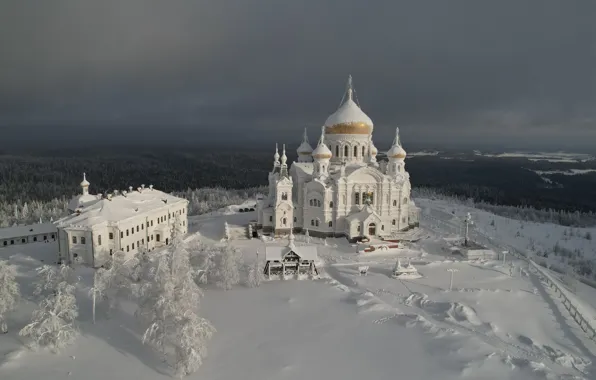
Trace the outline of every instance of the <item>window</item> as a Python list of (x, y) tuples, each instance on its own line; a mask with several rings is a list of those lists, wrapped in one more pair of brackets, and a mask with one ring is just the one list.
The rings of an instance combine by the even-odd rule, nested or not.
[(356, 205), (360, 204), (360, 195), (357, 191), (357, 193), (355, 193), (355, 203)]
[(73, 244), (77, 244), (77, 238), (76, 236), (72, 236), (72, 242)]
[(139, 232), (139, 227), (137, 224), (136, 229), (136, 231)]
[(374, 202), (374, 193), (370, 192), (372, 193), (369, 193), (369, 195), (370, 203), (373, 204)]
[(126, 236), (129, 236), (129, 231), (127, 228), (126, 232)]
[(135, 243), (132, 243), (132, 248), (134, 251), (135, 247)]
[(361, 228), (359, 224), (357, 227), (357, 232), (360, 232)]
[(293, 219), (294, 223), (298, 222), (297, 221), (297, 219), (295, 216)]
[(393, 200), (393, 206), (397, 206), (397, 200)]
[(384, 225), (382, 225), (381, 228), (382, 231), (384, 231)]
[(3, 244), (5, 247), (8, 243), (8, 241), (4, 241)]
[(34, 237), (33, 240), (35, 243), (37, 241), (37, 237)]
[(132, 228), (131, 229), (131, 235), (133, 235), (135, 231), (134, 227)]
[(141, 224), (141, 230), (144, 230), (144, 224)]
[(153, 220), (151, 220), (151, 226), (153, 226)]
[(160, 242), (160, 234), (156, 234), (156, 241), (159, 242)]
[(141, 244), (145, 244), (144, 239), (145, 238), (141, 239)]
[(44, 241), (47, 240), (47, 235), (44, 235)]
[(27, 240), (23, 238), (22, 241), (22, 243), (25, 243), (26, 241)]
[(81, 237), (81, 244), (86, 244), (86, 238), (85, 237)]
[(362, 150), (362, 155), (364, 158), (365, 154), (365, 148), (363, 145)]
[(287, 218), (284, 217), (282, 220), (282, 224), (285, 226), (287, 223)]
[(349, 146), (345, 146), (344, 149), (344, 156), (347, 157), (348, 157), (349, 152), (348, 147)]
[(396, 225), (396, 221), (394, 218), (392, 221), (392, 225)]
[(309, 201), (309, 205), (312, 206), (313, 206), (313, 201), (311, 198)]
[(402, 223), (406, 223), (406, 218), (404, 217), (402, 217)]
[(314, 226), (315, 224), (314, 220), (311, 220), (311, 226)]
[(126, 249), (128, 253), (130, 250), (130, 249), (128, 245), (127, 245)]
[(14, 245), (14, 240), (11, 240), (11, 245)]
[(356, 146), (354, 146), (354, 157), (357, 157), (358, 155), (358, 147)]
[(109, 234), (109, 239), (112, 240), (114, 239), (114, 235), (111, 231)]
[(270, 223), (271, 221), (272, 223), (273, 218), (271, 215), (269, 218)]
[(329, 208), (333, 208), (333, 201), (330, 201), (329, 204)]
[(154, 235), (151, 235), (151, 241), (155, 240), (154, 239)]
[(406, 204), (408, 200), (407, 196), (406, 198), (405, 196), (403, 199), (403, 204)]
[(55, 239), (55, 235), (53, 233), (51, 236), (52, 239)]
[(319, 224), (319, 220), (316, 220), (315, 223), (315, 224), (318, 228)]
[(182, 225), (185, 226), (185, 221), (184, 222), (183, 220)]
[(332, 227), (332, 221), (329, 221), (328, 226), (331, 227)]
[(339, 157), (339, 145), (336, 145), (336, 154), (335, 152), (336, 157)]
[(287, 197), (287, 193), (283, 192), (285, 193), (282, 193), (282, 200), (287, 200), (288, 196)]
[(98, 245), (101, 245), (102, 243), (101, 235), (98, 235)]

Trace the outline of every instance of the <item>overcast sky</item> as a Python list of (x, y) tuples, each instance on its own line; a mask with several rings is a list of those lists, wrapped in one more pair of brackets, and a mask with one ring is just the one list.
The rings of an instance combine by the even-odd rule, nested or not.
[[(1, 0), (0, 5), (0, 125), (8, 141), (22, 135), (31, 140), (68, 130), (70, 137), (92, 143), (101, 130), (117, 128), (119, 137), (130, 138), (138, 133), (150, 139), (178, 132), (187, 138), (262, 138), (298, 144), (304, 127), (308, 127), (313, 141), (326, 117), (338, 107), (348, 74), (352, 74), (360, 105), (375, 123), (375, 140), (385, 142), (399, 125), (404, 143), (452, 141), (489, 142), (534, 141), (572, 145), (596, 140), (596, 1), (592, 0), (448, 0), (294, 0), (214, 0), (210, 1), (120, 0), (61, 0), (43, 1)], [(25, 126), (44, 133), (27, 136)]]

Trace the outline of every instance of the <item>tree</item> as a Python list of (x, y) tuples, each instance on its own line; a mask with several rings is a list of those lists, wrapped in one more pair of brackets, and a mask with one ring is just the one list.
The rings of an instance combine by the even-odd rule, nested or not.
[(239, 269), (242, 259), (240, 252), (230, 245), (225, 245), (221, 251), (215, 269), (215, 277), (217, 278), (216, 285), (225, 290), (230, 290), (232, 287), (240, 282), (240, 273)]
[(257, 256), (252, 266), (249, 268), (248, 273), (247, 282), (247, 286), (252, 287), (259, 287), (264, 279), (264, 268), (261, 261), (259, 259), (259, 254), (257, 251)]
[(128, 289), (131, 281), (130, 270), (126, 265), (125, 254), (121, 251), (117, 251), (112, 256), (110, 261), (106, 263), (106, 268), (100, 268), (96, 270), (94, 277), (94, 285), (90, 292), (92, 297), (93, 309), (93, 323), (95, 323), (95, 318), (96, 298), (99, 296), (108, 303), (108, 312), (119, 306), (119, 300)]
[(0, 331), (7, 334), (8, 330), (6, 319), (6, 315), (15, 308), (20, 297), (20, 291), (18, 283), (16, 281), (16, 272), (15, 267), (0, 259)]
[[(31, 345), (33, 348), (46, 347), (55, 352), (73, 343), (78, 335), (78, 330), (75, 324), (78, 313), (78, 309), (75, 296), (75, 286), (65, 279), (55, 284), (46, 298), (42, 299), (37, 309), (33, 312), (32, 321), (19, 332), (19, 335), (32, 339)], [(61, 277), (57, 270), (55, 276), (47, 276), (46, 273), (41, 273), (44, 279), (48, 278), (55, 279)]]
[(224, 221), (224, 238), (225, 240), (229, 240), (230, 239), (230, 235), (229, 226), (227, 222), (228, 221)]
[(307, 243), (310, 243), (310, 236), (308, 228), (305, 231), (305, 239)]
[(72, 268), (63, 263), (57, 270), (54, 266), (45, 265), (37, 269), (38, 275), (38, 280), (35, 282), (33, 294), (38, 297), (42, 297), (55, 293), (58, 286), (62, 281), (71, 284), (76, 282)]
[(156, 268), (152, 271), (147, 283), (142, 287), (137, 314), (148, 326), (143, 335), (143, 342), (152, 346), (165, 355), (168, 347), (172, 347), (175, 354), (175, 369), (178, 375), (183, 376), (193, 372), (200, 366), (206, 354), (206, 343), (211, 337), (215, 330), (209, 321), (199, 316), (196, 312), (202, 292), (194, 281), (190, 263), (190, 256), (184, 243), (180, 243), (164, 255), (159, 258)]

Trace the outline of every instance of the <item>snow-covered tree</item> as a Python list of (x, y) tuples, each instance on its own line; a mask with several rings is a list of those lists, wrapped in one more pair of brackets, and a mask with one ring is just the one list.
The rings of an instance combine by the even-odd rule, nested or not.
[(225, 245), (221, 251), (221, 253), (217, 261), (215, 269), (216, 285), (225, 290), (229, 290), (240, 282), (240, 268), (242, 264), (242, 257), (240, 251), (229, 245)]
[[(56, 283), (46, 298), (42, 299), (37, 309), (33, 312), (32, 321), (19, 332), (19, 335), (30, 338), (32, 348), (46, 347), (55, 352), (73, 343), (78, 335), (78, 330), (75, 323), (78, 315), (78, 309), (75, 296), (75, 286), (65, 280)], [(58, 278), (59, 274), (49, 277), (53, 279)], [(44, 278), (47, 278), (43, 272)]]
[(305, 231), (305, 239), (307, 243), (310, 243), (310, 236), (308, 228)]
[(224, 235), (223, 239), (228, 240), (230, 239), (230, 233), (229, 226), (227, 222), (228, 221), (224, 221)]
[(9, 264), (5, 260), (0, 260), (0, 330), (3, 334), (8, 332), (8, 328), (6, 320), (6, 315), (15, 308), (20, 297), (20, 291), (18, 283), (16, 281), (16, 272), (15, 267)]
[(172, 347), (175, 354), (175, 369), (178, 375), (183, 376), (193, 372), (200, 366), (206, 354), (206, 343), (211, 337), (215, 330), (209, 321), (199, 316), (196, 312), (202, 292), (194, 281), (190, 263), (190, 256), (183, 241), (160, 257), (155, 268), (151, 271), (148, 280), (141, 289), (137, 315), (148, 325), (143, 336), (143, 342), (149, 344), (164, 354)]
[(257, 252), (257, 257), (253, 264), (249, 267), (248, 271), (247, 282), (247, 286), (252, 287), (259, 287), (264, 279), (264, 268)]
[(249, 224), (248, 227), (248, 238), (251, 239), (253, 238), (253, 229), (252, 224)]
[(95, 323), (95, 312), (96, 302), (98, 297), (102, 300), (107, 301), (109, 312), (119, 306), (119, 301), (130, 288), (131, 280), (130, 269), (126, 264), (125, 253), (121, 251), (117, 251), (112, 255), (111, 260), (107, 262), (104, 268), (97, 269), (94, 276), (94, 285), (90, 292), (93, 300), (93, 320)]
[(22, 217), (23, 220), (27, 221), (29, 216), (29, 211), (28, 204), (25, 202), (23, 206), (21, 211)]
[(70, 284), (74, 283), (76, 280), (72, 268), (63, 263), (57, 270), (54, 266), (45, 265), (37, 269), (38, 279), (36, 282), (35, 281), (33, 295), (43, 297), (49, 294), (54, 294), (58, 286), (61, 282), (66, 282)]

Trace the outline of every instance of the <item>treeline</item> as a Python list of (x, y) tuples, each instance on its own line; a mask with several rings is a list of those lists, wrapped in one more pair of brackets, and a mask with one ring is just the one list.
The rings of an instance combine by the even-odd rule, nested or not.
[(529, 206), (513, 206), (493, 204), (481, 200), (477, 201), (473, 198), (453, 194), (433, 188), (419, 187), (411, 189), (413, 198), (423, 198), (443, 200), (484, 210), (497, 215), (513, 219), (532, 222), (549, 223), (573, 227), (588, 227), (596, 225), (596, 213), (592, 212), (585, 212), (548, 209), (539, 209)]

